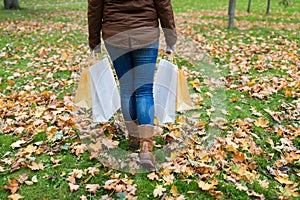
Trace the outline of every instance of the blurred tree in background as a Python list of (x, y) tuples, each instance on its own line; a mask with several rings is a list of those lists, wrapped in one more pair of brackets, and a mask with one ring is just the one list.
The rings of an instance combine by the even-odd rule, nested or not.
[(19, 3), (18, 0), (4, 0), (4, 9), (20, 9)]

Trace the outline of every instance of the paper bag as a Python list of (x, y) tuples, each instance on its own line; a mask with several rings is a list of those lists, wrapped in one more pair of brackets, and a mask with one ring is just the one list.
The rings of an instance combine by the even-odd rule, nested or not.
[(120, 98), (118, 88), (109, 62), (107, 58), (106, 58), (93, 65), (90, 69), (90, 80), (92, 99), (92, 106), (93, 122), (107, 122), (112, 116), (121, 106), (120, 102)]
[(154, 86), (154, 97), (155, 115), (160, 122), (163, 123), (172, 123), (175, 121), (176, 113), (176, 96), (177, 76), (178, 72), (177, 74), (178, 67), (175, 65), (166, 60), (162, 59), (159, 64), (158, 67), (155, 79)]
[(183, 70), (178, 70), (177, 90), (176, 101), (176, 110), (179, 111), (189, 110), (193, 108), (193, 105), (190, 96), (189, 89), (187, 83), (187, 81), (185, 77), (184, 72)]
[(92, 101), (90, 84), (90, 80), (89, 67), (82, 69), (82, 73), (79, 81), (77, 90), (75, 95), (74, 102), (77, 106), (88, 109), (92, 107)]

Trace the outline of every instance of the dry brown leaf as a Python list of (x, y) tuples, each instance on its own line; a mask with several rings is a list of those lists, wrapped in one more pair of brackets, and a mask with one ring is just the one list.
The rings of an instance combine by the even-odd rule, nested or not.
[(11, 190), (9, 191), (13, 194), (15, 194), (19, 189), (18, 181), (16, 179), (12, 179), (12, 180), (8, 178), (9, 185), (4, 185), (3, 188), (9, 190)]
[(173, 186), (171, 187), (170, 192), (172, 195), (173, 196), (175, 197), (180, 195), (180, 193), (178, 191), (176, 186), (175, 185), (171, 185)]
[(28, 175), (26, 174), (22, 174), (20, 175), (19, 175), (18, 179), (17, 179), (20, 184), (22, 184), (28, 179)]
[(198, 182), (198, 187), (203, 190), (206, 191), (215, 189), (215, 185), (206, 183), (202, 181), (198, 181), (197, 184)]
[(164, 189), (162, 185), (156, 185), (156, 187), (153, 192), (153, 196), (155, 197), (159, 197), (163, 195), (163, 191), (164, 193), (166, 191), (165, 187)]
[(296, 183), (294, 182), (289, 180), (288, 177), (284, 177), (279, 176), (275, 177), (276, 180), (282, 184), (290, 185)]
[(253, 123), (258, 127), (260, 127), (264, 128), (268, 127), (268, 125), (269, 121), (264, 119), (263, 117), (258, 117), (260, 118)]
[(88, 192), (96, 194), (96, 192), (99, 188), (100, 190), (100, 185), (98, 184), (86, 184), (86, 188)]
[(69, 188), (71, 192), (79, 190), (80, 186), (78, 185), (74, 185), (76, 184), (69, 183)]
[(8, 196), (8, 200), (17, 200), (24, 199), (24, 196), (22, 196), (16, 193), (17, 194), (13, 194)]
[(118, 141), (114, 141), (110, 139), (102, 139), (102, 144), (106, 146), (108, 149), (112, 149), (118, 147), (119, 142)]
[(44, 170), (45, 167), (44, 166), (42, 162), (41, 160), (41, 162), (37, 164), (37, 163), (33, 161), (30, 166), (29, 164), (28, 167), (32, 170), (36, 171), (37, 170)]
[(159, 180), (159, 179), (158, 175), (154, 172), (151, 173), (146, 176), (151, 180)]

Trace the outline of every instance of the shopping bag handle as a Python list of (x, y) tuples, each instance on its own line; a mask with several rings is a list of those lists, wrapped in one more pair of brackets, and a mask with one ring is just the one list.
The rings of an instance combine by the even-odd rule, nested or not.
[(96, 51), (92, 50), (89, 52), (93, 55), (92, 56), (93, 61), (101, 60), (101, 58), (104, 58), (106, 54), (106, 52), (105, 54), (106, 50), (103, 46), (102, 44), (101, 46), (101, 52), (100, 53), (96, 53), (94, 52)]

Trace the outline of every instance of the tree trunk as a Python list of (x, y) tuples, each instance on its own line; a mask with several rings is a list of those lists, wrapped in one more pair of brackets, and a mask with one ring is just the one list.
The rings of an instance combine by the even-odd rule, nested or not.
[(267, 14), (271, 13), (270, 12), (270, 6), (271, 0), (268, 0), (266, 13)]
[(19, 3), (18, 0), (4, 0), (4, 9), (20, 9)]
[(228, 8), (229, 20), (228, 27), (229, 29), (234, 28), (234, 18), (235, 10), (236, 0), (229, 0), (229, 10)]
[(247, 12), (250, 13), (251, 1), (252, 0), (249, 0), (248, 3), (248, 5)]

